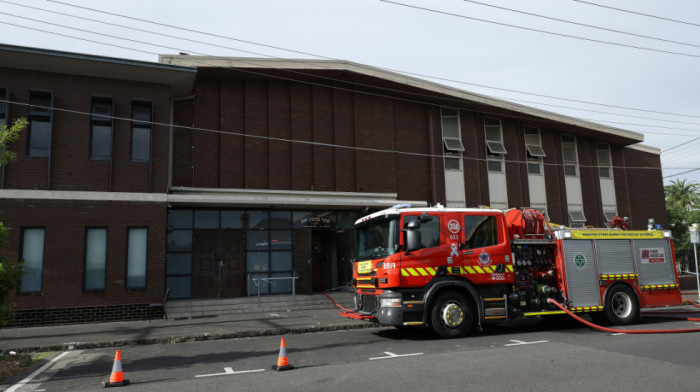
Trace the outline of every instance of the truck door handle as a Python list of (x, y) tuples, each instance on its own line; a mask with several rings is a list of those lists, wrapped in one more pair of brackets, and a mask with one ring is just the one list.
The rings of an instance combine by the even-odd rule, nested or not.
[(474, 254), (474, 252), (472, 251), (467, 251), (465, 252), (464, 253), (464, 254), (469, 255)]

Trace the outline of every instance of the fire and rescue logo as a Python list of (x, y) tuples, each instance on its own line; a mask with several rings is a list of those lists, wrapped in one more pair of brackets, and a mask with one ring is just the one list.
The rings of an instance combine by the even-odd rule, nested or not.
[(574, 259), (574, 263), (579, 269), (583, 269), (585, 265), (586, 261), (585, 257), (583, 255), (579, 254), (577, 254)]
[(459, 232), (461, 227), (459, 222), (458, 221), (453, 219), (448, 222), (448, 229), (451, 233), (456, 234)]
[(483, 251), (479, 254), (478, 259), (479, 263), (483, 266), (489, 266), (491, 263), (490, 255), (484, 250), (481, 250)]

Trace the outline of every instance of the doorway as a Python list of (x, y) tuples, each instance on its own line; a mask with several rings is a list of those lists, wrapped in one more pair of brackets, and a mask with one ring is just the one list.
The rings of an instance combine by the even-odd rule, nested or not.
[(194, 235), (193, 298), (209, 298), (242, 296), (244, 292), (245, 238), (244, 230), (226, 230), (207, 229), (203, 230), (195, 230)]

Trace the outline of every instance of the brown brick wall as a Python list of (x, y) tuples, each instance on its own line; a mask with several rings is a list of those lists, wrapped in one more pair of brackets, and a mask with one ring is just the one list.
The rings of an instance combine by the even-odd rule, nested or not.
[[(633, 229), (646, 229), (648, 218), (653, 218), (657, 224), (661, 224), (664, 228), (668, 228), (668, 220), (665, 208), (665, 198), (663, 190), (663, 183), (659, 156), (654, 154), (628, 148), (624, 148), (624, 159), (625, 163), (630, 211), (629, 216)], [(650, 167), (657, 169), (646, 169)]]

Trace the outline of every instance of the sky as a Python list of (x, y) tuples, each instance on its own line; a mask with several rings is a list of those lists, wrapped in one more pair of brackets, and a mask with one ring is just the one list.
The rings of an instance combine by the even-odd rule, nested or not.
[(71, 0), (0, 0), (0, 43), (155, 62), (158, 54), (185, 54), (214, 56), (345, 60), (404, 73), (457, 88), (640, 133), (646, 137), (643, 144), (660, 148), (665, 185), (674, 180), (700, 181), (700, 2), (683, 0), (585, 0), (431, 0), (196, 0), (121, 0), (117, 1)]

